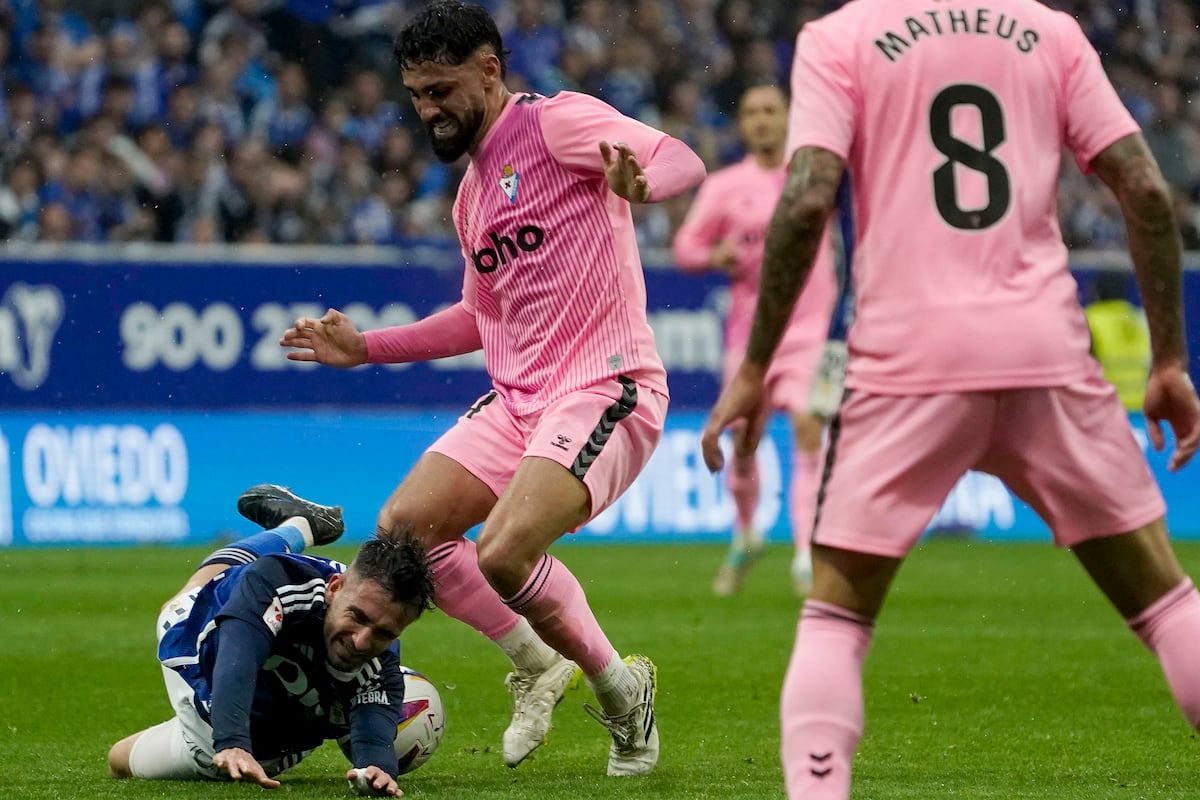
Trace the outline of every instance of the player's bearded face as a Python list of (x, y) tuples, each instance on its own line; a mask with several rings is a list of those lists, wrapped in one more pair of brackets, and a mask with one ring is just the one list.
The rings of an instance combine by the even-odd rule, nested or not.
[(448, 163), (455, 161), (465, 154), (475, 139), (483, 123), (484, 113), (482, 98), (469, 102), (461, 112), (454, 112), (444, 109), (438, 117), (424, 122), (435, 155), (442, 161)]
[(434, 153), (443, 162), (453, 162), (466, 153), (480, 136), (486, 118), (488, 90), (499, 80), (500, 66), (498, 59), (482, 48), (462, 64), (450, 64), (433, 59), (406, 66), (402, 72), (402, 79), (412, 98), (413, 104), (427, 132)]

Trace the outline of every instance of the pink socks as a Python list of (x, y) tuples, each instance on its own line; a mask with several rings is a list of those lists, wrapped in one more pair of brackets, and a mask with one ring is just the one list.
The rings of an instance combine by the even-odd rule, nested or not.
[(1200, 729), (1200, 594), (1190, 579), (1186, 579), (1169, 591), (1136, 617), (1126, 622), (1134, 632), (1159, 659), (1166, 680), (1179, 707), (1194, 728)]
[(473, 627), (490, 639), (495, 640), (512, 630), (521, 618), (504, 604), (479, 569), (476, 544), (469, 539), (461, 538), (435, 546), (429, 553), (430, 562), (434, 572), (436, 587), (435, 597), (438, 608), (448, 615)]
[(864, 720), (862, 669), (872, 636), (872, 621), (832, 604), (808, 600), (801, 613), (795, 646), (785, 679), (781, 702), (782, 756), (788, 796), (808, 800), (847, 800), (850, 791), (851, 761), (863, 730)]
[(566, 566), (547, 553), (538, 563), (528, 581), (515, 596), (504, 600), (507, 606), (527, 619), (540, 638), (564, 656), (578, 664), (586, 676), (595, 676), (602, 672), (613, 658), (614, 649), (596, 620), (588, 604), (582, 587)]

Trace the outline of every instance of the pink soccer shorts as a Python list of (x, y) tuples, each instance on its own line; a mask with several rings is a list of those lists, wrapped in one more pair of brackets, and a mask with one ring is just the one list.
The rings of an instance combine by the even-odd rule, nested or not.
[(622, 376), (575, 391), (557, 400), (538, 413), (515, 416), (494, 391), (479, 399), (454, 426), (428, 448), (459, 463), (499, 496), (510, 483), (523, 457), (545, 457), (560, 464), (585, 483), (591, 502), (589, 521), (611, 505), (633, 482), (648, 461), (662, 435), (669, 398), (629, 377)]
[(996, 390), (932, 395), (894, 396), (854, 391), (844, 400), (830, 427), (813, 543), (889, 557), (903, 557), (913, 547), (959, 477), (970, 468), (996, 475), (1047, 522), (1059, 547), (1071, 547), (1087, 540), (1135, 530), (1165, 515), (1165, 503), (1113, 387), (1097, 375), (1069, 386)]

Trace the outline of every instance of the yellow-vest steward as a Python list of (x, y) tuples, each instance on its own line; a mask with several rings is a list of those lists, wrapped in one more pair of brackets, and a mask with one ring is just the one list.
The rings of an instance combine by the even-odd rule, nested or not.
[(1092, 338), (1092, 352), (1102, 366), (1104, 378), (1115, 386), (1121, 401), (1127, 410), (1140, 410), (1143, 404), (1151, 357), (1150, 341), (1147, 320), (1143, 310), (1129, 301), (1117, 300), (1096, 300), (1084, 307)]

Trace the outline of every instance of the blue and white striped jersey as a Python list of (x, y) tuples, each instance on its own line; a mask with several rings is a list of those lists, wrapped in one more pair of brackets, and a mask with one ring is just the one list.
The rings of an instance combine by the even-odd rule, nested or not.
[[(375, 765), (395, 774), (394, 738), (403, 703), (404, 681), (400, 667), (398, 643), (354, 673), (339, 672), (326, 661), (323, 625), (327, 608), (325, 594), (329, 577), (345, 571), (345, 565), (332, 560), (300, 554), (275, 554), (229, 569), (196, 591), (189, 613), (165, 631), (157, 651), (160, 662), (183, 677), (193, 689), (196, 711), (213, 726), (214, 748), (242, 747), (261, 760), (296, 756), (328, 740), (350, 735), (352, 758), (356, 767)], [(216, 684), (230, 689), (213, 696)]]

